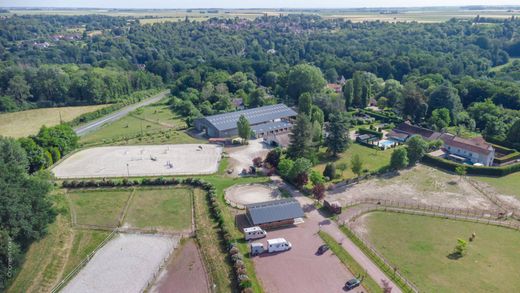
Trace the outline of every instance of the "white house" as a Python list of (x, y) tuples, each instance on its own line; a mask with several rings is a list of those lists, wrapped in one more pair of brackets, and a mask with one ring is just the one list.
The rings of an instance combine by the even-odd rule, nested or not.
[(441, 137), (444, 143), (444, 147), (451, 159), (458, 161), (469, 161), (474, 164), (481, 164), (485, 166), (492, 166), (495, 155), (495, 151), (491, 144), (487, 143), (482, 137), (478, 137), (470, 139), (466, 139), (449, 134), (443, 134)]

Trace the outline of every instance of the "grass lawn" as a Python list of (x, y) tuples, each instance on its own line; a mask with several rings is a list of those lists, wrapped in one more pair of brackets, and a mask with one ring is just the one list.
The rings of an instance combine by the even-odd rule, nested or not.
[(56, 108), (46, 108), (29, 110), (11, 113), (0, 114), (0, 135), (18, 138), (36, 134), (43, 125), (50, 126), (58, 125), (60, 122), (60, 113), (62, 121), (70, 121), (82, 114), (93, 112), (99, 109), (109, 106), (110, 105), (95, 105), (91, 106), (64, 107)]
[(192, 216), (192, 190), (187, 188), (163, 188), (159, 189), (136, 189), (124, 221), (131, 226), (140, 228), (151, 227), (157, 227), (180, 231), (190, 229)]
[[(368, 238), (375, 247), (410, 280), (416, 284), (421, 291), (428, 292), (516, 292), (520, 286), (520, 257), (518, 246), (520, 239), (520, 232), (504, 228), (481, 224), (429, 217), (379, 212), (369, 213), (363, 220), (368, 234)], [(467, 255), (457, 260), (449, 259), (448, 255), (452, 252), (459, 238), (467, 240), (474, 231), (477, 235), (475, 241), (470, 242)]]
[(90, 253), (108, 236), (108, 232), (101, 231), (79, 230), (71, 228), (70, 215), (70, 211), (63, 192), (59, 191), (51, 198), (58, 213), (56, 220), (48, 228), (48, 234), (38, 241), (31, 245), (25, 257), (24, 262), (18, 274), (7, 292), (48, 292), (62, 279), (68, 274)]
[(76, 215), (76, 220), (77, 224), (94, 225), (113, 227), (117, 227), (119, 223), (119, 220), (132, 190), (95, 190), (93, 191), (80, 191), (70, 192), (69, 195), (73, 209)]
[(358, 154), (363, 162), (363, 169), (365, 170), (374, 171), (386, 166), (389, 165), (390, 159), (393, 149), (381, 150), (373, 149), (356, 143), (352, 143), (348, 150), (339, 155), (339, 159), (334, 160), (326, 155), (324, 148), (320, 149), (320, 164), (316, 165), (313, 169), (321, 173), (324, 171), (326, 163), (333, 161), (336, 163), (336, 167), (343, 163), (347, 163), (347, 169), (341, 174), (341, 170), (337, 169), (336, 173), (342, 176), (334, 181), (339, 181), (356, 177), (350, 168), (351, 164), (351, 159), (354, 154)]
[(502, 177), (480, 177), (474, 176), (476, 177), (470, 177), (484, 182), (490, 185), (494, 188), (500, 193), (506, 195), (510, 195), (515, 196), (520, 199), (520, 172), (516, 172)]
[(180, 129), (186, 128), (185, 122), (176, 114), (172, 112), (164, 102), (159, 103), (146, 106), (135, 111), (119, 120), (101, 127), (99, 130), (88, 134), (80, 139), (80, 143), (85, 145), (110, 144), (140, 144), (195, 143), (201, 143), (201, 141), (193, 138)]

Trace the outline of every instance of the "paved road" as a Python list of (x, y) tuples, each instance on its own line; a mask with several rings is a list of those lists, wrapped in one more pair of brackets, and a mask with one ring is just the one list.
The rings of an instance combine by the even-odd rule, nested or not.
[(104, 125), (118, 120), (125, 116), (131, 112), (141, 107), (155, 103), (159, 101), (165, 97), (169, 92), (169, 90), (166, 90), (151, 97), (134, 104), (129, 105), (119, 110), (108, 115), (98, 119), (90, 122), (84, 125), (76, 127), (74, 130), (78, 136), (83, 136), (99, 128)]
[(312, 218), (320, 223), (327, 223), (321, 226), (321, 229), (333, 237), (337, 242), (341, 244), (346, 251), (358, 262), (372, 278), (376, 282), (380, 285), (382, 280), (387, 280), (392, 288), (392, 293), (400, 293), (402, 292), (391, 279), (389, 279), (379, 267), (373, 263), (371, 259), (363, 253), (359, 247), (358, 247), (340, 230), (335, 221), (331, 221), (320, 214), (314, 207), (314, 201), (300, 193), (300, 192), (291, 186), (286, 184), (279, 176), (272, 176), (271, 178), (278, 186), (282, 187), (286, 190), (290, 191), (292, 196), (302, 205), (306, 211), (306, 216)]

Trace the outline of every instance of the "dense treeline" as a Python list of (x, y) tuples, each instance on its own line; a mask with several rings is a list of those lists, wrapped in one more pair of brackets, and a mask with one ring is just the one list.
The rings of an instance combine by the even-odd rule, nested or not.
[(36, 107), (42, 107), (112, 103), (117, 102), (126, 97), (133, 92), (161, 86), (162, 82), (160, 77), (145, 71), (126, 71), (110, 67), (104, 68), (94, 67), (87, 65), (44, 65), (39, 67), (11, 66), (0, 69), (0, 112), (5, 112)]
[(42, 178), (42, 175), (36, 176), (28, 175), (29, 163), (25, 152), (18, 142), (13, 139), (5, 138), (0, 136), (0, 291), (4, 291), (9, 279), (16, 275), (23, 258), (23, 254), (32, 242), (41, 238), (46, 233), (48, 224), (54, 220), (55, 213), (47, 196), (51, 189), (51, 185), (48, 180)]

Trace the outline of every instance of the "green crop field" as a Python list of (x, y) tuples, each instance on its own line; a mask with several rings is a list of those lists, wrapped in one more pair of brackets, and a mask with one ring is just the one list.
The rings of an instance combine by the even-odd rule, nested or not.
[(121, 119), (110, 124), (105, 125), (98, 130), (88, 134), (80, 139), (80, 143), (84, 145), (111, 144), (160, 144), (195, 143), (201, 143), (201, 141), (193, 138), (180, 129), (185, 129), (186, 125), (179, 115), (172, 112), (166, 104), (158, 103), (144, 107), (135, 111)]
[[(386, 257), (407, 278), (418, 286), (419, 290), (426, 292), (516, 292), (520, 286), (520, 256), (518, 248), (520, 241), (520, 232), (504, 228), (494, 226), (429, 217), (379, 212), (373, 212), (358, 220), (362, 222), (370, 241), (382, 255)], [(469, 243), (467, 255), (458, 259), (452, 259), (448, 257), (453, 251), (458, 239), (468, 240), (473, 232), (476, 233), (476, 239)]]
[(333, 160), (329, 157), (326, 156), (324, 148), (320, 149), (320, 157), (322, 157), (321, 163), (315, 166), (313, 169), (321, 173), (324, 171), (326, 163), (334, 161), (337, 167), (341, 164), (345, 163), (347, 165), (347, 169), (342, 173), (340, 169), (335, 172), (340, 175), (340, 179), (336, 179), (336, 181), (357, 177), (350, 169), (351, 163), (351, 159), (354, 154), (358, 154), (363, 162), (363, 169), (374, 171), (386, 166), (390, 164), (390, 159), (393, 149), (381, 150), (370, 148), (356, 143), (352, 143), (348, 150), (341, 154), (337, 160)]
[(493, 187), (497, 191), (502, 194), (515, 196), (520, 199), (520, 172), (516, 172), (502, 177), (471, 177), (486, 183)]
[(151, 227), (155, 227), (179, 231), (185, 230), (189, 230), (191, 226), (192, 212), (192, 190), (185, 188), (162, 188), (158, 189), (137, 189), (135, 193), (125, 218), (125, 223), (132, 227), (142, 228)]
[(61, 121), (66, 122), (70, 121), (82, 114), (89, 113), (108, 106), (109, 105), (95, 105), (93, 106), (63, 107), (55, 108), (45, 108), (29, 110), (17, 112), (0, 114), (0, 135), (18, 138), (36, 134), (43, 125), (50, 126), (58, 125), (60, 122), (60, 115), (61, 117)]
[(112, 227), (117, 227), (119, 223), (119, 220), (128, 199), (132, 191), (130, 190), (96, 190), (94, 191), (83, 191), (71, 192), (68, 195), (72, 204), (73, 211), (78, 225), (96, 225)]

